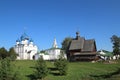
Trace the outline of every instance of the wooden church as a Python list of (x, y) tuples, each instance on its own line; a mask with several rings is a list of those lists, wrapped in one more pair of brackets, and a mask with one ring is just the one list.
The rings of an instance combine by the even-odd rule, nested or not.
[(87, 40), (83, 37), (80, 37), (79, 32), (76, 32), (76, 38), (74, 38), (71, 42), (69, 49), (69, 54), (71, 62), (72, 61), (91, 61), (95, 59), (96, 55), (96, 51), (97, 51), (96, 47), (96, 43), (94, 39), (91, 39)]

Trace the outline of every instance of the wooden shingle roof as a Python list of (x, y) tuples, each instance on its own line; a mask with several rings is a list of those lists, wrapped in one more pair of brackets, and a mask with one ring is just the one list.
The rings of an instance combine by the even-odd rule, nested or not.
[(87, 40), (86, 41), (84, 37), (76, 36), (78, 37), (72, 40), (70, 45), (69, 50), (75, 50), (88, 51), (93, 51), (94, 48), (96, 48), (95, 40), (93, 39)]
[(84, 43), (84, 38), (80, 38), (79, 36), (78, 40), (72, 40), (69, 50), (82, 49), (83, 49)]
[(85, 40), (84, 42), (84, 46), (82, 50), (83, 51), (92, 51), (94, 48), (95, 44), (95, 40), (93, 39), (89, 40)]

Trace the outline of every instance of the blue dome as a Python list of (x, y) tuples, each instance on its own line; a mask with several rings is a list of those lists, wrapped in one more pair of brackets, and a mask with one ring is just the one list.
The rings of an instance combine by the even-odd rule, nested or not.
[(33, 42), (32, 38), (31, 40), (30, 38), (30, 42)]
[(23, 36), (20, 37), (22, 42), (22, 40), (27, 40), (25, 39), (29, 40), (29, 36), (25, 33), (21, 35)]
[(17, 38), (16, 42), (20, 42), (19, 38), (18, 40)]

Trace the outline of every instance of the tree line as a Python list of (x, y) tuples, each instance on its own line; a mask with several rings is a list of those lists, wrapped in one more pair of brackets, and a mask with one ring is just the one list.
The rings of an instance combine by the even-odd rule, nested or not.
[(120, 36), (114, 35), (110, 38), (113, 45), (112, 48), (113, 46), (113, 54), (116, 55), (120, 55)]
[(17, 56), (17, 54), (12, 46), (7, 52), (7, 48), (6, 50), (3, 46), (1, 49), (0, 47), (0, 59), (4, 59), (8, 57), (12, 60), (16, 60)]

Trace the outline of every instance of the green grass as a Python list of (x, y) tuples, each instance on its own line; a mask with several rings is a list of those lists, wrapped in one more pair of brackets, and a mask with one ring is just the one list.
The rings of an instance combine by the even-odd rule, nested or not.
[[(101, 80), (99, 79), (104, 80), (120, 80), (120, 73), (115, 73), (119, 70), (117, 69), (120, 69), (120, 61), (117, 61), (117, 63), (113, 64), (96, 63), (86, 62), (72, 62), (68, 64), (68, 74), (65, 76), (61, 76), (56, 74), (59, 72), (56, 71), (54, 67), (54, 63), (52, 62), (47, 62), (47, 65), (49, 69), (53, 69), (49, 72), (51, 73), (43, 80), (90, 80), (88, 79), (93, 80)], [(30, 80), (30, 77), (31, 79), (33, 72), (34, 74), (34, 70), (35, 62), (37, 61), (27, 60), (22, 60), (20, 61), (16, 61), (12, 62), (14, 63), (16, 67), (14, 68), (20, 73), (22, 80)]]

